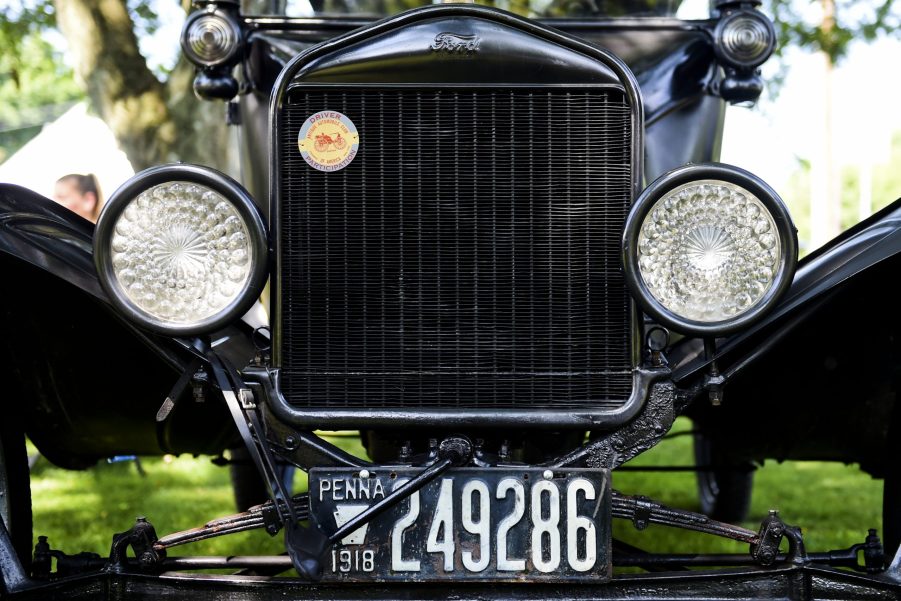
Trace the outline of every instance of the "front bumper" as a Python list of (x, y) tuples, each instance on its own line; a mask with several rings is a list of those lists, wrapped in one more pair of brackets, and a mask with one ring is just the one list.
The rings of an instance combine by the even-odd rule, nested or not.
[(117, 574), (105, 573), (78, 577), (38, 586), (10, 595), (10, 601), (62, 599), (73, 600), (87, 599), (101, 601), (127, 599), (131, 601), (169, 599), (266, 601), (270, 600), (301, 599), (313, 601), (348, 601), (457, 599), (576, 600), (633, 600), (660, 601), (673, 599), (736, 600), (779, 599), (800, 600), (815, 599), (876, 600), (901, 598), (901, 575), (888, 572), (878, 576), (863, 575), (830, 568), (809, 565), (729, 570), (675, 572), (620, 576), (602, 585), (521, 585), (461, 584), (451, 587), (446, 583), (430, 585), (420, 584), (389, 585), (371, 584), (349, 586), (309, 585), (294, 579), (206, 575), (166, 574), (159, 577), (132, 573)]

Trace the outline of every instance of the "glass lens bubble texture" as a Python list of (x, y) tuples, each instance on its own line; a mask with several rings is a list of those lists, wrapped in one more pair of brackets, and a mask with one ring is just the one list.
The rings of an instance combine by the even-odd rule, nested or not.
[(781, 264), (781, 248), (778, 230), (769, 211), (758, 198), (740, 186), (718, 180), (702, 180), (683, 185), (666, 194), (650, 209), (640, 229), (638, 242), (639, 272), (651, 294), (669, 311), (682, 318), (707, 323), (721, 322), (735, 318), (754, 308), (772, 287)]
[(188, 182), (168, 182), (148, 189), (135, 198), (120, 214), (114, 228), (110, 252), (114, 275), (122, 291), (137, 308), (162, 321), (174, 324), (196, 324), (216, 315), (230, 305), (245, 289), (251, 274), (252, 246), (246, 225), (234, 206), (218, 193), (206, 187)]

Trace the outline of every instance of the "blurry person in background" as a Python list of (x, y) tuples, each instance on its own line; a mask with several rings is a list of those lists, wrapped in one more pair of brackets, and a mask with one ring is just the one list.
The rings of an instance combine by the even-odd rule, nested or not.
[(96, 222), (101, 206), (101, 195), (96, 177), (92, 174), (83, 175), (79, 174), (68, 174), (58, 179), (55, 185), (54, 200), (69, 209), (92, 222)]

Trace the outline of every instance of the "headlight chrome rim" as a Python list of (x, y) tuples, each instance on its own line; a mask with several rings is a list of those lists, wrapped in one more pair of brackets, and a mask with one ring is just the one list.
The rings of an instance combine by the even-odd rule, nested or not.
[[(259, 297), (268, 276), (268, 234), (261, 214), (248, 192), (233, 179), (215, 170), (197, 165), (178, 164), (153, 167), (137, 174), (116, 190), (106, 203), (96, 226), (93, 242), (95, 264), (101, 285), (114, 307), (130, 320), (152, 331), (171, 336), (193, 336), (214, 332), (239, 319)], [(114, 271), (112, 244), (115, 229), (123, 213), (142, 193), (159, 186), (183, 181), (208, 188), (219, 195), (232, 206), (241, 219), (248, 235), (251, 252), (248, 275), (243, 284), (244, 288), (222, 309), (213, 315), (193, 323), (176, 323), (168, 322), (149, 313), (132, 301), (121, 285)]]
[[(798, 253), (797, 233), (787, 209), (775, 191), (758, 177), (740, 168), (725, 164), (711, 163), (687, 165), (675, 169), (658, 178), (643, 191), (633, 205), (625, 224), (623, 242), (623, 259), (627, 283), (641, 308), (658, 323), (687, 335), (708, 338), (729, 334), (746, 328), (763, 318), (781, 298), (793, 279)], [(664, 196), (680, 187), (704, 180), (723, 181), (743, 188), (756, 197), (769, 212), (778, 233), (781, 259), (770, 287), (751, 308), (733, 318), (710, 322), (689, 319), (676, 314), (661, 303), (651, 291), (641, 274), (638, 247), (641, 229), (650, 211)]]

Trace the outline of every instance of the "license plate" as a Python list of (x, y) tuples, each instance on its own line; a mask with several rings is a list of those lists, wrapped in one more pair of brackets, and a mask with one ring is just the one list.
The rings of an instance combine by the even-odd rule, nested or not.
[[(390, 510), (353, 532), (326, 552), (323, 581), (549, 581), (574, 580), (607, 581), (611, 575), (611, 500), (609, 471), (590, 469), (547, 470), (539, 468), (459, 468), (450, 470)], [(362, 471), (351, 468), (312, 469), (309, 474), (311, 519), (327, 535), (421, 472), (421, 468), (376, 468)]]

